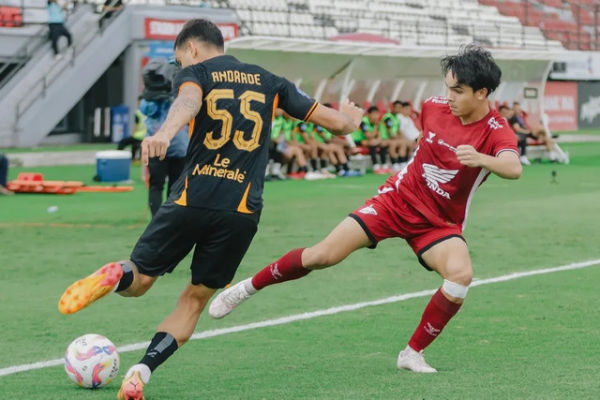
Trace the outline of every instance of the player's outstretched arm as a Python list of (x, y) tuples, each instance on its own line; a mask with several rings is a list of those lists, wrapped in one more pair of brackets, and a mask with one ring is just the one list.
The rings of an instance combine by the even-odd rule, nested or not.
[(146, 137), (143, 141), (141, 146), (142, 152), (141, 158), (143, 165), (148, 165), (148, 158), (159, 157), (161, 160), (165, 157), (167, 149), (172, 138), (191, 120), (196, 116), (200, 109), (202, 104), (202, 91), (199, 86), (188, 84), (182, 85), (178, 95), (172, 104), (170, 108), (166, 119), (156, 134), (150, 137)]
[(345, 100), (339, 104), (341, 105), (339, 111), (325, 106), (320, 105), (315, 111), (310, 118), (310, 121), (327, 129), (332, 133), (336, 135), (343, 135), (351, 133), (357, 129), (361, 121), (363, 114), (363, 110), (355, 106), (354, 103)]
[(457, 147), (456, 154), (459, 161), (464, 165), (471, 167), (478, 167), (485, 168), (491, 172), (505, 179), (517, 179), (521, 176), (522, 170), (522, 166), (518, 155), (512, 151), (503, 151), (495, 157), (477, 152), (471, 145), (461, 145)]

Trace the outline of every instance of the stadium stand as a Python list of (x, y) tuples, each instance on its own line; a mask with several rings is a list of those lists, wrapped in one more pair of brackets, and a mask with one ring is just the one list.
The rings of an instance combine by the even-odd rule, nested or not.
[(456, 0), (427, 0), (423, 1), (405, 0), (289, 0), (285, 1), (267, 0), (230, 0), (211, 2), (211, 6), (235, 9), (239, 18), (249, 29), (250, 34), (260, 36), (278, 36), (300, 38), (323, 39), (330, 38), (343, 34), (358, 32), (382, 36), (396, 40), (403, 45), (428, 46), (446, 46), (475, 41), (492, 47), (504, 48), (561, 49), (562, 45), (558, 42), (544, 36), (538, 27), (523, 25), (517, 17), (500, 14), (495, 6), (480, 4), (475, 0), (460, 1)]
[(598, 25), (600, 21), (600, 3), (593, 0), (566, 1), (560, 0), (539, 0), (517, 1), (491, 0), (480, 0), (481, 4), (497, 7), (501, 14), (518, 18), (524, 26), (539, 27), (547, 39), (560, 41), (569, 50), (599, 50), (600, 44)]

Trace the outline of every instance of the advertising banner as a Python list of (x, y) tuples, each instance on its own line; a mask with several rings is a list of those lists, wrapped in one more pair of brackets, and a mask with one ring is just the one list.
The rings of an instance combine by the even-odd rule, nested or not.
[(600, 131), (600, 82), (579, 82), (578, 93), (579, 91), (579, 129), (596, 129)]
[[(171, 20), (152, 18), (145, 18), (145, 39), (168, 40), (174, 40), (185, 24), (186, 20)], [(232, 39), (238, 36), (239, 32), (239, 26), (234, 23), (217, 23), (216, 25), (220, 28), (225, 41)]]
[(576, 82), (547, 82), (544, 93), (544, 112), (548, 115), (550, 131), (574, 131), (578, 130), (578, 88)]

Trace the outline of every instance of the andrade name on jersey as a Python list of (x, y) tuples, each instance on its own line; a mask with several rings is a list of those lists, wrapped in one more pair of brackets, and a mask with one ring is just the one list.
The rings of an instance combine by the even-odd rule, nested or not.
[(245, 179), (245, 173), (240, 171), (237, 167), (235, 170), (227, 169), (230, 163), (230, 159), (226, 157), (222, 158), (218, 153), (212, 165), (206, 164), (200, 167), (200, 164), (196, 164), (192, 173), (192, 176), (200, 175), (211, 176), (218, 178), (226, 179), (236, 181), (239, 183), (243, 183)]
[(211, 77), (214, 83), (218, 83), (223, 82), (234, 83), (251, 84), (261, 86), (261, 76), (258, 72), (253, 74), (235, 70), (228, 70), (224, 71), (216, 71), (211, 73)]

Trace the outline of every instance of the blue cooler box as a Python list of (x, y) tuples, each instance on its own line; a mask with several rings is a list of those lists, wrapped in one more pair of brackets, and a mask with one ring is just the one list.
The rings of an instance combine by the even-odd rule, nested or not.
[(99, 180), (105, 182), (116, 182), (129, 180), (130, 176), (131, 154), (129, 151), (112, 150), (113, 151), (102, 151), (96, 153), (96, 174)]

